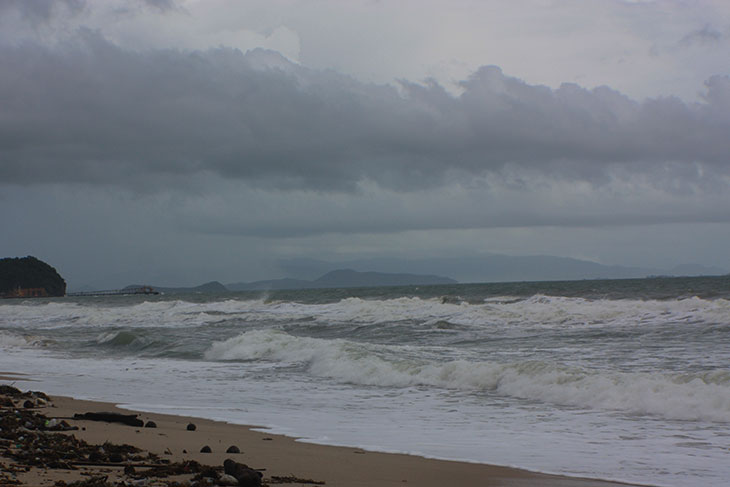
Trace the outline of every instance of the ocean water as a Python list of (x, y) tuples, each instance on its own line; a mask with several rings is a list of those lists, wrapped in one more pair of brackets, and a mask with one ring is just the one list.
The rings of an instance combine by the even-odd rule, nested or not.
[(110, 401), (141, 410), (195, 416), (255, 425), (312, 442), (520, 467), (537, 471), (666, 486), (726, 486), (730, 477), (730, 277), (720, 277), (437, 286), (195, 295), (96, 297), (0, 301), (0, 371), (27, 372), (38, 381), (16, 385), (80, 398)]

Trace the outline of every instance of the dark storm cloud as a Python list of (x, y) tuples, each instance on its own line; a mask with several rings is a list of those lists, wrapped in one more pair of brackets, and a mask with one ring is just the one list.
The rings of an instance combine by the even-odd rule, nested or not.
[(498, 67), (483, 67), (462, 84), (463, 93), (456, 97), (434, 82), (419, 84), (403, 82), (401, 87), (366, 84), (330, 71), (316, 71), (291, 63), (272, 51), (241, 52), (223, 48), (200, 52), (169, 50), (131, 51), (120, 48), (93, 31), (84, 30), (74, 39), (52, 48), (31, 44), (0, 47), (0, 181), (13, 183), (76, 182), (107, 184), (133, 188), (175, 184), (203, 173), (244, 180), (266, 187), (348, 191), (366, 179), (387, 188), (414, 189), (438, 186), (446, 178), (488, 174), (521, 167), (560, 179), (586, 180), (598, 184), (610, 178), (613, 170), (648, 172), (662, 168), (661, 181), (690, 174), (728, 173), (730, 145), (730, 77), (716, 76), (707, 81), (703, 103), (689, 104), (675, 98), (660, 98), (637, 102), (607, 87), (588, 90), (569, 83), (557, 89), (532, 85), (504, 75)]

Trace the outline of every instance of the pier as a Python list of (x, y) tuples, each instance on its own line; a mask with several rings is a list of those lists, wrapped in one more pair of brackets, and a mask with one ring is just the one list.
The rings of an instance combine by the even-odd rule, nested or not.
[(131, 287), (115, 290), (106, 290), (82, 292), (75, 292), (66, 294), (67, 297), (104, 296), (138, 295), (158, 295), (160, 293), (150, 286), (140, 286), (138, 287)]

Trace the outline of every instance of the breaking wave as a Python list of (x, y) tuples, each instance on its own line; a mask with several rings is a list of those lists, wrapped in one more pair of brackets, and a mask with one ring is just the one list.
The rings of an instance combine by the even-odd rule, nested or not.
[(239, 300), (233, 299), (198, 303), (178, 300), (139, 303), (128, 306), (116, 306), (93, 303), (49, 303), (42, 305), (18, 305), (2, 306), (0, 328), (50, 329), (79, 326), (84, 327), (189, 327), (215, 325), (223, 322), (250, 323), (289, 323), (295, 321), (307, 321), (327, 324), (344, 323), (363, 325), (399, 322), (405, 319), (423, 323), (448, 323), (454, 326), (483, 328), (510, 327), (564, 328), (578, 326), (627, 326), (675, 323), (726, 323), (730, 312), (730, 301), (723, 299), (710, 300), (698, 298), (667, 300), (588, 300), (583, 298), (536, 295), (522, 299), (509, 296), (488, 298), (482, 303), (453, 302), (436, 298), (403, 297), (373, 300), (353, 297), (326, 303), (300, 303), (291, 301)]
[(115, 331), (104, 333), (98, 336), (96, 343), (114, 347), (125, 347), (137, 344), (142, 345), (144, 340), (131, 331), (121, 330), (123, 331)]
[(21, 347), (25, 347), (32, 346), (33, 342), (33, 339), (28, 337), (15, 335), (10, 333), (0, 331), (0, 349), (7, 349)]
[(53, 341), (43, 337), (35, 335), (25, 334), (20, 335), (12, 333), (0, 331), (0, 349), (9, 350), (17, 348), (43, 348), (53, 343)]
[(341, 339), (329, 340), (293, 336), (277, 330), (255, 330), (213, 344), (205, 353), (205, 359), (219, 361), (262, 361), (289, 366), (299, 365), (309, 374), (353, 384), (390, 387), (430, 386), (439, 388), (491, 393), (555, 404), (586, 408), (623, 411), (633, 414), (657, 415), (669, 419), (730, 422), (730, 370), (691, 374), (610, 372), (529, 360), (506, 363), (464, 360), (438, 360), (438, 349), (420, 349), (416, 347), (364, 344)]

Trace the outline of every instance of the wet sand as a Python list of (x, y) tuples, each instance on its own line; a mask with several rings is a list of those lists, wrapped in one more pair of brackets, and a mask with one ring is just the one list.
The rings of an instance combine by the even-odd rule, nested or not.
[[(303, 480), (322, 482), (328, 486), (352, 487), (377, 486), (388, 487), (408, 485), (423, 487), (461, 486), (550, 487), (609, 487), (629, 484), (540, 474), (512, 468), (462, 462), (434, 460), (409, 455), (368, 452), (355, 448), (325, 446), (303, 443), (291, 438), (254, 431), (248, 426), (170, 415), (139, 413), (139, 420), (156, 422), (157, 428), (137, 427), (114, 423), (72, 419), (75, 413), (106, 412), (130, 413), (111, 404), (55, 396), (49, 405), (35, 410), (46, 417), (63, 419), (79, 430), (63, 432), (92, 444), (112, 443), (133, 445), (171, 462), (196, 461), (204, 465), (219, 466), (228, 458), (262, 471), (264, 484), (280, 483), (282, 477), (290, 479), (283, 485), (300, 486), (317, 485)], [(133, 479), (124, 475), (124, 462), (118, 466), (102, 465), (77, 466), (77, 470), (32, 467), (27, 471), (12, 474), (25, 485), (52, 486), (58, 481), (87, 480), (96, 475), (105, 475), (110, 485), (133, 485)], [(150, 485), (165, 485), (174, 480), (186, 485), (192, 474), (158, 480)], [(23, 376), (0, 372), (0, 384), (10, 384)], [(18, 464), (0, 454), (0, 464), (6, 472)], [(22, 390), (32, 389), (32, 382), (22, 382), (14, 385)], [(237, 446), (242, 453), (234, 454), (225, 452), (231, 446)], [(2, 414), (13, 414), (13, 408), (2, 407)], [(196, 425), (195, 432), (185, 429), (190, 422)], [(200, 453), (203, 446), (210, 446), (211, 453)]]

